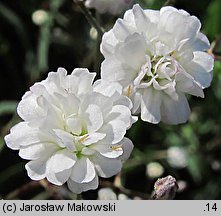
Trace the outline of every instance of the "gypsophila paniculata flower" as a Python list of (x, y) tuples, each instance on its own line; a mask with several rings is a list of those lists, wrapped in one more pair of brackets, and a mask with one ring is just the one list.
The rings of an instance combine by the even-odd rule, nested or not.
[(19, 155), (24, 159), (31, 160), (25, 166), (29, 177), (34, 180), (40, 180), (45, 178), (50, 182), (56, 185), (63, 185), (66, 181), (71, 191), (78, 193), (92, 189), (98, 188), (98, 176), (106, 178), (110, 177), (116, 174), (121, 170), (122, 162), (128, 158), (133, 148), (132, 142), (128, 139), (124, 137), (126, 131), (131, 125), (133, 121), (130, 110), (132, 106), (130, 100), (126, 97), (121, 95), (122, 91), (122, 86), (115, 84), (103, 88), (98, 80), (94, 87), (92, 83), (96, 74), (90, 72), (86, 69), (75, 69), (69, 76), (64, 68), (59, 68), (57, 72), (50, 72), (45, 80), (34, 84), (30, 89), (23, 97), (17, 108), (18, 115), (24, 120), (11, 128), (10, 134), (6, 135), (5, 140), (8, 147), (15, 150), (19, 150)]
[(156, 10), (143, 10), (139, 5), (135, 5), (132, 9), (127, 11), (124, 15), (123, 19), (118, 19), (112, 29), (103, 35), (101, 46), (101, 51), (106, 59), (102, 62), (101, 73), (101, 78), (106, 81), (113, 82), (118, 82), (124, 87), (124, 94), (131, 98), (133, 105), (133, 113), (141, 113), (141, 119), (148, 122), (155, 123), (162, 121), (169, 124), (176, 124), (186, 122), (190, 113), (190, 109), (185, 95), (188, 94), (204, 98), (203, 89), (209, 87), (212, 79), (212, 73), (214, 61), (213, 57), (206, 52), (210, 46), (210, 44), (206, 36), (200, 32), (201, 24), (199, 19), (183, 10), (178, 10), (173, 7), (163, 7), (160, 11)]

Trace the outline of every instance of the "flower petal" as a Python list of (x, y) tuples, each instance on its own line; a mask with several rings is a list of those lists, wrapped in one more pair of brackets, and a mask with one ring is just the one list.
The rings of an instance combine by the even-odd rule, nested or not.
[(93, 85), (94, 87), (94, 91), (98, 92), (106, 96), (111, 97), (115, 92), (119, 92), (120, 95), (122, 92), (122, 87), (119, 83), (115, 82), (110, 82), (100, 79), (96, 81)]
[(54, 184), (59, 185), (61, 185), (65, 183), (69, 178), (71, 174), (72, 167), (73, 167), (77, 159), (75, 155), (75, 154), (72, 153), (65, 149), (63, 150), (61, 150), (56, 153), (48, 160), (47, 165), (47, 175), (46, 173), (47, 180)]
[(55, 173), (50, 170), (47, 170), (47, 174), (46, 175), (47, 180), (53, 184), (60, 186), (64, 184), (69, 178), (71, 173), (71, 169), (67, 169), (60, 172), (56, 173)]
[(34, 120), (46, 115), (47, 111), (48, 110), (43, 109), (40, 105), (42, 96), (40, 96), (36, 95), (29, 91), (25, 93), (25, 94), (22, 98), (22, 99), (19, 103), (17, 108), (17, 112), (20, 117), (24, 120), (27, 121)]
[(197, 36), (197, 38), (194, 44), (193, 44), (195, 48), (195, 50), (199, 50), (206, 51), (210, 48), (210, 43), (208, 39), (203, 33), (199, 32)]
[(201, 86), (197, 83), (196, 82), (193, 77), (189, 76), (187, 76), (183, 73), (178, 73), (176, 74), (177, 90), (178, 90), (192, 95), (204, 98), (204, 94)]
[(61, 150), (52, 155), (48, 162), (48, 166), (51, 171), (55, 173), (61, 172), (61, 171), (72, 168), (76, 162), (77, 160), (76, 155), (73, 153), (65, 149), (64, 149), (62, 150)]
[(100, 107), (94, 104), (89, 104), (85, 112), (86, 113), (87, 129), (89, 134), (94, 132), (100, 129), (103, 124), (103, 115), (101, 110)]
[(45, 159), (41, 158), (41, 159), (31, 161), (26, 164), (25, 167), (27, 171), (29, 177), (33, 180), (40, 180), (44, 178), (45, 178), (46, 174), (46, 167), (47, 159)]
[(131, 140), (125, 137), (119, 144), (122, 146), (123, 152), (123, 154), (117, 159), (125, 161), (129, 158), (134, 146)]
[[(135, 70), (139, 70), (141, 67), (145, 62), (146, 47), (147, 47), (145, 40), (143, 36), (137, 33), (134, 33), (126, 38), (124, 42), (124, 43), (119, 44), (119, 45), (117, 48), (117, 52), (115, 53), (118, 60), (127, 65)], [(133, 52), (130, 51), (133, 50)], [(134, 76), (135, 78), (135, 73)]]
[(18, 150), (20, 146), (26, 146), (28, 145), (40, 143), (41, 141), (40, 136), (39, 138), (38, 128), (36, 128), (30, 127), (28, 122), (21, 122), (11, 128), (10, 133), (11, 134), (6, 135), (5, 138), (6, 145), (10, 148), (14, 150)]
[(214, 60), (214, 58), (209, 54), (205, 52), (197, 51), (194, 52), (194, 57), (193, 61), (201, 66), (205, 71), (210, 72), (213, 70)]
[(117, 19), (117, 20), (113, 28), (113, 32), (116, 38), (120, 41), (124, 41), (127, 37), (129, 34), (130, 36), (130, 30), (129, 26), (125, 24), (124, 20), (120, 19)]
[(87, 146), (92, 144), (96, 143), (101, 140), (107, 135), (103, 133), (93, 133), (91, 134), (81, 143)]
[(103, 126), (100, 130), (101, 133), (105, 133), (106, 135), (106, 136), (103, 140), (103, 142), (105, 142), (109, 144), (115, 144), (121, 141), (126, 133), (126, 125), (123, 121), (119, 120), (114, 120), (107, 123), (107, 124)]
[[(137, 29), (138, 32), (141, 33), (145, 34), (145, 37), (146, 35), (148, 39), (152, 39), (154, 37), (157, 30), (157, 28), (156, 24), (151, 22), (149, 18), (146, 14), (144, 10), (137, 4), (135, 6), (134, 4), (133, 11), (134, 17)], [(149, 31), (150, 28), (153, 31)]]
[(147, 88), (149, 89), (145, 89), (141, 99), (141, 118), (144, 122), (145, 121), (156, 124), (157, 122), (158, 124), (161, 118), (160, 109), (161, 105), (162, 97), (160, 92), (156, 90), (153, 90), (152, 87)]
[(31, 160), (36, 160), (47, 155), (48, 156), (53, 154), (54, 152), (58, 150), (58, 146), (57, 146), (53, 143), (38, 143), (40, 144), (35, 144), (26, 146), (22, 146), (20, 147), (19, 156), (24, 159)]
[(74, 69), (74, 70), (71, 75), (73, 76), (73, 75), (77, 77), (79, 77), (78, 93), (79, 95), (84, 94), (92, 89), (91, 88), (91, 87), (94, 79), (96, 75), (96, 73), (91, 73), (87, 70), (89, 69), (83, 68), (78, 68)]
[(190, 109), (186, 98), (184, 94), (180, 93), (177, 101), (173, 100), (172, 99), (168, 97), (164, 97), (162, 103), (161, 111), (161, 115), (162, 121), (168, 124), (177, 124), (184, 123), (187, 121), (190, 114)]
[(73, 181), (70, 179), (67, 181), (68, 187), (73, 193), (79, 194), (85, 191), (92, 190), (96, 189), (98, 186), (98, 179), (97, 175), (96, 175), (93, 180), (87, 183), (78, 183), (74, 181)]
[(118, 41), (115, 36), (113, 32), (113, 30), (111, 30), (109, 31), (104, 33), (103, 38), (102, 36), (102, 40), (101, 47), (100, 48), (101, 52), (104, 56), (110, 54), (114, 52), (114, 48), (118, 42)]
[(80, 135), (82, 131), (82, 127), (80, 118), (78, 117), (71, 117), (69, 118), (68, 118), (66, 122), (68, 127), (69, 127), (69, 129), (72, 133), (76, 135)]
[(62, 185), (66, 182), (67, 182), (70, 177), (72, 171), (71, 167), (70, 169), (67, 169), (60, 172), (54, 174), (57, 181)]
[(120, 105), (115, 105), (109, 113), (107, 117), (105, 118), (105, 122), (107, 123), (113, 120), (119, 120), (123, 121), (126, 125), (126, 126), (128, 129), (131, 125), (131, 114), (130, 110), (126, 106)]
[(212, 74), (206, 71), (205, 70), (205, 69), (198, 64), (192, 61), (193, 62), (190, 62), (188, 66), (185, 67), (188, 72), (193, 76), (196, 82), (204, 88), (206, 88), (210, 86), (212, 79)]
[(72, 173), (70, 177), (72, 180), (78, 183), (86, 183), (90, 182), (94, 179), (96, 174), (95, 171), (94, 165), (92, 163), (88, 158), (82, 157), (79, 159), (78, 159), (74, 166), (72, 170)]
[(93, 160), (94, 165), (99, 176), (106, 178), (113, 177), (111, 176), (115, 175), (120, 172), (120, 171), (122, 167), (121, 161), (116, 159), (111, 159), (103, 156), (98, 153), (98, 154), (92, 157), (92, 162)]
[(123, 150), (121, 146), (122, 145), (110, 145), (102, 143), (98, 143), (100, 144), (96, 144), (92, 146), (92, 148), (99, 152), (102, 156), (109, 158), (117, 158), (123, 154)]
[(74, 143), (74, 137), (69, 133), (63, 130), (57, 129), (53, 129), (54, 132), (56, 136), (57, 142), (58, 145), (63, 148), (65, 147), (69, 149), (71, 151), (77, 150), (76, 149)]
[(187, 12), (183, 13), (185, 11), (178, 10), (174, 8), (170, 7), (167, 7), (167, 8), (171, 9), (166, 11), (166, 7), (164, 8), (160, 9), (161, 14), (159, 23), (160, 25), (160, 29), (162, 29), (172, 34), (173, 34), (174, 40), (176, 41), (180, 41), (187, 38), (192, 38), (196, 36), (199, 31), (201, 24), (199, 20), (194, 16), (189, 16)]
[[(132, 82), (134, 74), (133, 70), (127, 65), (122, 65), (120, 61), (114, 56), (110, 56), (103, 61), (101, 65), (101, 78), (104, 78), (105, 76), (105, 80), (116, 82), (120, 82), (118, 81), (124, 82), (128, 82), (125, 84), (129, 85)], [(132, 72), (132, 76), (131, 74)]]

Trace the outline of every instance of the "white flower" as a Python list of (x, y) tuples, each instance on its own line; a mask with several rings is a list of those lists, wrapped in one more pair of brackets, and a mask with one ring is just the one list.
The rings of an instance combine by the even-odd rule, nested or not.
[(124, 9), (128, 8), (128, 7), (132, 2), (132, 0), (86, 0), (85, 5), (86, 7), (91, 8), (95, 8), (98, 12), (103, 13), (109, 12), (110, 13), (114, 15), (121, 13)]
[(117, 200), (117, 196), (115, 192), (110, 188), (101, 188), (98, 192), (98, 200)]
[(161, 176), (164, 172), (164, 168), (160, 163), (156, 162), (152, 162), (148, 164), (147, 164), (146, 168), (146, 172), (147, 176), (149, 176), (151, 178), (156, 178)]
[(141, 113), (141, 119), (148, 122), (155, 123), (162, 121), (166, 123), (173, 124), (183, 123), (188, 119), (190, 112), (188, 103), (185, 94), (188, 94), (204, 98), (203, 89), (210, 85), (212, 78), (212, 73), (214, 61), (212, 56), (205, 52), (211, 46), (206, 36), (200, 32), (201, 22), (194, 16), (190, 16), (185, 10), (178, 10), (173, 7), (163, 7), (160, 11), (152, 10), (143, 10), (139, 5), (135, 5), (132, 9), (127, 11), (122, 19), (118, 19), (112, 29), (108, 32), (104, 34), (101, 45), (101, 51), (105, 58), (101, 68), (101, 78), (107, 81), (119, 82), (124, 88), (124, 94), (130, 97), (133, 103), (133, 113)]
[(180, 147), (176, 146), (172, 146), (174, 147), (170, 147), (167, 151), (167, 158), (168, 162), (172, 167), (177, 168), (183, 168), (187, 166), (188, 164), (188, 154), (185, 148)]
[[(51, 72), (46, 80), (35, 84), (26, 92), (18, 106), (17, 111), (19, 115), (24, 121), (16, 125), (10, 130), (10, 134), (4, 138), (8, 147), (15, 150), (19, 150), (20, 157), (31, 161), (27, 163), (25, 167), (30, 178), (34, 180), (39, 180), (45, 178), (52, 183), (60, 186), (66, 182), (71, 190), (76, 193), (80, 193), (87, 190), (98, 188), (98, 176), (107, 178), (116, 174), (121, 170), (122, 164), (122, 160), (126, 160), (132, 151), (133, 145), (131, 141), (124, 137), (127, 128), (131, 126), (131, 116), (130, 109), (132, 105), (129, 99), (119, 93), (120, 89), (116, 85), (112, 87), (112, 91), (108, 97), (98, 92), (99, 83), (95, 89), (92, 84), (96, 73), (91, 73), (86, 69), (75, 69), (69, 76), (64, 68), (59, 68), (57, 72)], [(114, 88), (118, 88), (115, 92)]]

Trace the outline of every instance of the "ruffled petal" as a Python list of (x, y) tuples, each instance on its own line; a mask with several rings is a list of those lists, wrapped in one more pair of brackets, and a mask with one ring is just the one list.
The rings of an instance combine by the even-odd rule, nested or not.
[(70, 175), (71, 180), (72, 180), (78, 183), (88, 183), (92, 181), (95, 177), (96, 176), (95, 169), (93, 164), (88, 158), (82, 157), (79, 159), (78, 159), (74, 166), (72, 170), (71, 177)]
[(46, 177), (46, 171), (47, 159), (42, 158), (40, 159), (31, 161), (26, 164), (25, 167), (27, 171), (29, 177), (33, 180), (40, 180)]
[(122, 87), (119, 83), (115, 82), (109, 82), (105, 80), (101, 79), (97, 80), (93, 85), (94, 87), (94, 91), (98, 92), (106, 96), (110, 97), (116, 92), (118, 92), (120, 95), (122, 92)]
[(25, 146), (21, 146), (19, 152), (19, 156), (24, 159), (31, 160), (35, 160), (39, 159), (43, 157), (46, 157), (53, 154), (54, 152), (58, 150), (58, 146), (57, 146), (53, 143), (38, 143), (40, 144), (36, 144)]
[(71, 117), (67, 119), (66, 123), (69, 129), (72, 133), (72, 134), (79, 135), (80, 135), (82, 131), (82, 127), (80, 118), (78, 117), (74, 117), (76, 116), (72, 117)]
[(184, 123), (187, 121), (190, 114), (190, 109), (186, 98), (184, 94), (180, 93), (177, 101), (170, 99), (172, 98), (167, 97), (163, 97), (163, 99), (161, 109), (161, 117), (162, 121), (168, 124), (179, 124)]
[(97, 172), (99, 176), (106, 178), (108, 178), (119, 173), (122, 167), (121, 161), (116, 159), (111, 159), (103, 156), (99, 154), (96, 154), (92, 159), (93, 162)]
[(57, 143), (60, 147), (64, 148), (65, 147), (69, 149), (71, 151), (77, 150), (76, 149), (74, 145), (74, 137), (69, 133), (63, 130), (57, 129), (53, 129), (54, 133), (56, 137), (55, 137), (57, 141)]
[(50, 170), (55, 173), (58, 173), (64, 170), (69, 169), (73, 167), (77, 160), (76, 155), (73, 153), (65, 149), (61, 150), (52, 155), (48, 162), (48, 166), (49, 170)]
[(99, 152), (102, 156), (109, 158), (117, 158), (123, 154), (123, 150), (120, 144), (118, 145), (119, 144), (113, 145), (109, 145), (105, 143), (99, 143), (101, 144), (96, 144), (92, 146), (92, 148)]
[[(134, 77), (133, 76), (134, 73), (132, 69), (127, 65), (122, 65), (122, 63), (114, 56), (110, 56), (103, 61), (101, 65), (101, 74), (102, 80), (105, 76), (105, 80), (113, 82), (125, 82), (129, 85), (132, 81)], [(132, 76), (131, 74), (132, 72)]]
[(94, 104), (89, 104), (85, 112), (86, 116), (87, 128), (89, 134), (95, 132), (99, 130), (103, 124), (103, 115), (101, 110), (100, 107)]
[(87, 183), (78, 183), (70, 179), (67, 181), (68, 187), (73, 193), (79, 194), (85, 191), (92, 190), (96, 189), (98, 186), (98, 179), (97, 175), (96, 175), (93, 180)]
[(10, 133), (11, 134), (6, 135), (5, 138), (6, 145), (10, 148), (14, 150), (18, 150), (20, 146), (26, 146), (39, 143), (42, 141), (39, 136), (39, 132), (38, 128), (36, 128), (30, 127), (28, 122), (21, 122), (11, 128)]
[(147, 88), (149, 89), (145, 89), (141, 99), (141, 118), (144, 122), (145, 121), (156, 124), (157, 122), (158, 124), (161, 118), (161, 113), (160, 111), (162, 99), (161, 93), (159, 91), (152, 89), (152, 87)]
[(36, 95), (29, 91), (25, 93), (18, 105), (17, 110), (18, 115), (24, 120), (27, 121), (35, 120), (42, 117), (43, 116), (45, 116), (47, 112), (47, 108), (46, 110), (42, 108), (42, 106), (41, 102), (42, 96), (40, 96)]
[(114, 120), (107, 123), (107, 124), (103, 126), (100, 130), (101, 133), (105, 133), (106, 135), (104, 139), (103, 138), (103, 142), (105, 142), (109, 144), (115, 144), (121, 141), (123, 138), (126, 132), (126, 125), (123, 121), (119, 120)]
[(123, 154), (117, 159), (124, 161), (126, 161), (130, 156), (134, 146), (131, 140), (125, 137), (124, 138), (119, 144), (122, 146), (123, 152)]
[(82, 144), (86, 146), (96, 143), (101, 140), (105, 138), (106, 134), (104, 133), (94, 133), (86, 135), (87, 136), (84, 140), (83, 142), (82, 140)]
[(80, 95), (84, 94), (89, 91), (90, 91), (92, 87), (91, 88), (94, 79), (96, 75), (96, 73), (91, 73), (87, 70), (89, 69), (83, 68), (77, 68), (76, 70), (75, 68), (71, 75), (79, 78), (78, 91), (78, 95)]
[[(138, 71), (145, 62), (146, 47), (147, 47), (145, 40), (143, 36), (137, 33), (133, 33), (135, 34), (130, 35), (125, 39), (124, 43), (120, 43), (118, 47), (117, 46), (116, 58), (133, 69)], [(130, 51), (133, 50), (133, 52)]]
[(119, 120), (123, 121), (126, 125), (126, 126), (128, 129), (131, 125), (131, 114), (130, 110), (126, 106), (120, 105), (115, 105), (109, 113), (107, 117), (105, 118), (105, 122), (107, 123), (114, 120)]
[(100, 49), (102, 54), (105, 56), (110, 54), (114, 52), (114, 48), (118, 42), (118, 41), (115, 36), (113, 32), (113, 30), (111, 30), (105, 33), (104, 34), (102, 38), (102, 41)]

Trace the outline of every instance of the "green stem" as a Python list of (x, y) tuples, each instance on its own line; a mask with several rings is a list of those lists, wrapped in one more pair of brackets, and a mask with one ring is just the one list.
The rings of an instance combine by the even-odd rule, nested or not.
[(101, 27), (97, 21), (92, 15), (90, 11), (86, 8), (83, 1), (79, 0), (73, 0), (74, 3), (79, 6), (79, 7), (86, 18), (90, 25), (96, 29), (100, 37), (103, 35), (104, 31), (102, 27)]

